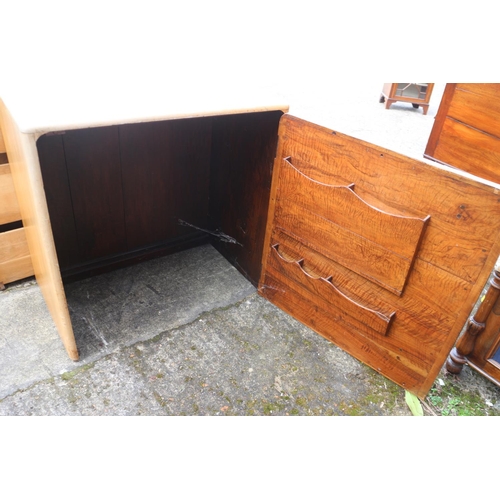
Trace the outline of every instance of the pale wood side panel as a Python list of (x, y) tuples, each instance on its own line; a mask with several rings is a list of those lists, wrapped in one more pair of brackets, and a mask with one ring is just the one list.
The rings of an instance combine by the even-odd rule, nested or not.
[(21, 220), (21, 216), (15, 191), (9, 164), (0, 165), (0, 225), (16, 221)]
[(1, 126), (0, 128), (0, 153), (6, 153), (5, 140), (4, 142)]
[(10, 283), (17, 280), (32, 276), (34, 273), (24, 228), (21, 228), (16, 230), (0, 233), (0, 282), (4, 284)]
[(74, 360), (79, 359), (58, 263), (43, 186), (34, 135), (21, 133), (5, 105), (0, 100), (0, 125), (3, 132), (14, 184), (36, 278), (47, 305), (69, 357)]

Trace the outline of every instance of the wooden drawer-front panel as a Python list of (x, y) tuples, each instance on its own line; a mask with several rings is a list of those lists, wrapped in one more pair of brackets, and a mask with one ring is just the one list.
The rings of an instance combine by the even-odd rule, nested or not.
[(284, 253), (283, 245), (276, 243), (272, 248), (270, 259), (270, 267), (278, 273), (278, 279), (285, 279), (289, 286), (297, 286), (298, 293), (306, 296), (311, 294), (324, 304), (325, 310), (336, 313), (338, 320), (348, 323), (370, 334), (376, 333), (386, 335), (394, 315), (394, 311), (387, 313), (382, 312), (363, 305), (359, 298), (350, 297), (344, 294), (331, 275), (323, 276), (314, 271), (310, 263), (303, 258), (294, 258)]
[(17, 199), (10, 169), (9, 164), (0, 165), (0, 225), (20, 220), (21, 218)]
[(447, 115), (450, 117), (478, 130), (500, 138), (500, 84), (465, 84), (461, 83), (456, 86), (453, 98), (450, 103), (449, 109)]
[(483, 178), (498, 182), (500, 179), (499, 169), (500, 161), (500, 138), (489, 134), (449, 117), (444, 120), (440, 139), (434, 151), (434, 157), (447, 164), (461, 169)]
[(0, 283), (9, 283), (30, 276), (34, 274), (24, 228), (21, 228), (16, 230), (0, 233)]
[(263, 262), (263, 270), (259, 290), (262, 295), (359, 359), (414, 393), (425, 396), (443, 364), (480, 292), (500, 252), (500, 196), (494, 189), (420, 162), (286, 115), (281, 120)]
[(380, 210), (366, 203), (357, 195), (353, 184), (345, 186), (332, 185), (316, 181), (310, 175), (312, 169), (303, 163), (300, 170), (292, 164), (292, 158), (285, 158), (283, 162), (279, 182), (278, 191), (283, 194), (275, 213), (275, 222), (277, 226), (285, 228), (300, 241), (307, 241), (310, 247), (333, 259), (337, 262), (398, 295), (402, 292), (428, 218), (420, 219), (391, 214)]
[(458, 83), (456, 84), (447, 84), (426, 148), (424, 156), (429, 159), (443, 163), (500, 184), (500, 84), (474, 84)]

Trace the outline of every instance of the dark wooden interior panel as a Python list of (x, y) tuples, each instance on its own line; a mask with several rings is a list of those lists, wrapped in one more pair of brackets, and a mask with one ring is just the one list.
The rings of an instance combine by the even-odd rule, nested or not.
[(210, 213), (213, 229), (219, 230), (235, 239), (237, 243), (229, 243), (219, 240), (214, 240), (214, 246), (240, 270), (252, 283), (257, 284), (260, 276), (262, 250), (267, 218), (272, 171), (277, 142), (277, 132), (281, 111), (214, 117), (213, 127), (211, 163), (210, 206)]
[(69, 182), (62, 134), (48, 135), (40, 137), (37, 142), (37, 146), (47, 202), (51, 220), (51, 224), (58, 258), (61, 269), (73, 266), (81, 260), (79, 249)]
[(158, 243), (198, 232), (191, 227), (180, 225), (179, 220), (207, 229), (209, 190), (211, 134), (212, 118), (203, 118), (124, 125), (119, 127), (127, 244), (129, 250)]
[(74, 279), (146, 258), (161, 255), (206, 242), (210, 233), (227, 234), (225, 242), (215, 236), (212, 243), (255, 285), (260, 275), (262, 248), (266, 224), (269, 195), (279, 119), (283, 113), (278, 111), (259, 113), (141, 123), (73, 131), (40, 137), (38, 147), (54, 236), (63, 276)]
[(80, 256), (81, 260), (90, 260), (125, 251), (127, 249), (125, 227), (118, 126), (68, 131), (63, 136), (64, 148)]

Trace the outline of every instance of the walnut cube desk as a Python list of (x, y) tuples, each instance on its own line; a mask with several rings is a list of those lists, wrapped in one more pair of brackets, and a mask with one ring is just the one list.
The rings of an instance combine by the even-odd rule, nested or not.
[(286, 114), (287, 106), (258, 98), (241, 106), (242, 96), (225, 96), (209, 107), (202, 100), (174, 103), (163, 109), (161, 99), (139, 114), (132, 103), (113, 110), (83, 107), (77, 120), (70, 106), (53, 115), (42, 108), (36, 120), (18, 102), (1, 104), (2, 123), (36, 278), (70, 358), (79, 359), (64, 293), (63, 279), (197, 244), (210, 234), (215, 235), (213, 243), (258, 289), (261, 295), (398, 384), (422, 397), (430, 389), (483, 287), (500, 253), (500, 186), (448, 168), (431, 166)]

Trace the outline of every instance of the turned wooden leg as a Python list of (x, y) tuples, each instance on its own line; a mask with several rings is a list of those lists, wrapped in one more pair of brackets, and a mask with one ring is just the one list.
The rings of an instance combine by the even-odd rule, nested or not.
[(446, 368), (448, 372), (458, 374), (462, 371), (463, 365), (467, 363), (467, 356), (473, 351), (477, 337), (484, 330), (487, 319), (500, 294), (500, 265), (496, 265), (489, 287), (482, 302), (473, 317), (469, 319), (466, 330), (450, 353), (446, 363)]

